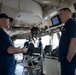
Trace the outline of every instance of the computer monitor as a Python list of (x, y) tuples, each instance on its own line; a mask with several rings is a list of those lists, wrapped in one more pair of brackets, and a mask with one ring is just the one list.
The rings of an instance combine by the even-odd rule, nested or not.
[(60, 21), (59, 15), (57, 15), (53, 17), (52, 16), (51, 21), (53, 26), (56, 26), (61, 24), (61, 19)]
[(27, 53), (31, 53), (32, 54), (34, 50), (34, 44), (32, 43), (30, 43), (28, 48)]

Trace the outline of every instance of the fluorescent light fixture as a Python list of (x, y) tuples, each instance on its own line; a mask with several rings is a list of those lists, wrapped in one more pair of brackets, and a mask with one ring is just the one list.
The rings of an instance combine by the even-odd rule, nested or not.
[(47, 16), (43, 19), (46, 20), (48, 19), (48, 16)]
[(57, 14), (59, 12), (56, 11), (54, 11), (48, 15), (51, 17)]
[(47, 1), (42, 1), (43, 3), (47, 3), (47, 4), (52, 2), (50, 1), (45, 0)]

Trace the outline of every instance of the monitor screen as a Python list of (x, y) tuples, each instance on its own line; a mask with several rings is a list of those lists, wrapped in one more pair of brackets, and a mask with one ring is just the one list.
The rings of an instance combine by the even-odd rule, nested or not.
[(59, 15), (57, 15), (53, 17), (52, 16), (51, 21), (53, 26), (56, 26), (61, 24), (61, 19), (60, 21)]

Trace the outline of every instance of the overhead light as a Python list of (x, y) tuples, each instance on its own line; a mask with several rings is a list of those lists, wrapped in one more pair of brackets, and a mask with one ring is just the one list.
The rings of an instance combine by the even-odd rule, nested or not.
[(48, 16), (47, 16), (43, 19), (46, 20), (48, 19)]
[(48, 15), (51, 17), (57, 14), (59, 12), (56, 11), (54, 11)]
[(44, 1), (41, 2), (45, 3), (51, 3), (51, 1), (46, 1), (48, 0)]

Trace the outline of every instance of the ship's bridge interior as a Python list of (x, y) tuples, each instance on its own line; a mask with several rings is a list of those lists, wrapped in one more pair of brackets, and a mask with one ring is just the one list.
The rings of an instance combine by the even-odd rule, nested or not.
[(10, 29), (7, 30), (8, 34), (13, 38), (23, 38), (27, 35), (24, 34), (30, 35), (31, 29), (33, 29), (33, 27), (37, 28), (38, 30), (38, 36), (42, 35), (46, 33), (46, 34), (51, 31), (51, 28), (53, 24), (52, 23), (51, 18), (57, 14), (59, 9), (63, 7), (69, 7), (73, 12), (74, 14), (75, 12), (75, 7), (76, 9), (75, 5), (76, 7), (76, 1), (74, 0), (0, 0), (0, 11), (1, 13), (5, 13), (14, 19), (14, 20), (11, 24)]
[[(16, 41), (16, 39), (26, 39), (31, 37), (34, 42), (32, 43), (35, 43), (37, 39), (38, 39), (46, 35), (49, 35), (50, 37), (49, 41), (50, 45), (46, 45), (45, 48), (44, 49), (46, 53), (43, 54), (47, 54), (43, 56), (44, 58), (43, 57), (42, 61), (43, 59), (41, 69), (42, 69), (44, 74), (47, 75), (60, 75), (60, 64), (58, 60), (58, 55), (55, 54), (58, 52), (56, 52), (58, 48), (58, 44), (60, 37), (61, 32), (60, 34), (60, 32), (64, 25), (65, 24), (62, 24), (59, 18), (58, 13), (60, 12), (58, 12), (61, 8), (66, 7), (70, 8), (72, 12), (72, 16), (75, 20), (76, 18), (76, 0), (0, 0), (0, 13), (6, 13), (8, 16), (13, 18), (13, 22), (10, 24), (10, 28), (8, 29), (7, 30), (8, 35), (10, 36), (13, 41)], [(18, 72), (19, 73), (15, 75), (26, 75), (27, 74), (22, 74), (23, 70), (23, 66)], [(53, 52), (53, 54), (51, 55), (56, 56), (55, 58), (47, 56), (50, 55), (47, 53), (51, 53), (51, 48)], [(46, 41), (46, 38), (43, 42), (46, 44), (46, 43), (48, 39), (48, 37)], [(57, 42), (57, 46), (53, 48), (54, 47)], [(19, 58), (23, 56), (22, 55), (20, 56), (19, 57)], [(53, 36), (55, 37), (53, 40)], [(56, 39), (57, 36), (57, 41)], [(19, 41), (18, 44), (20, 43)], [(52, 44), (53, 46), (51, 46)], [(29, 75), (31, 75), (30, 73)], [(36, 75), (38, 75), (37, 73)], [(53, 44), (54, 42), (54, 45)], [(49, 64), (51, 65), (48, 65)], [(20, 73), (21, 71), (21, 74)]]

